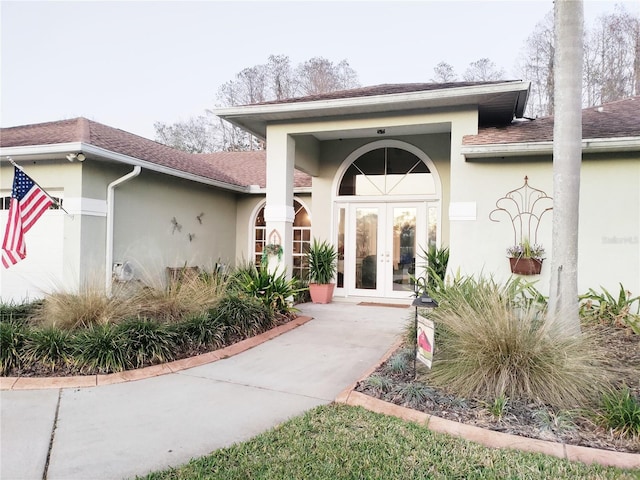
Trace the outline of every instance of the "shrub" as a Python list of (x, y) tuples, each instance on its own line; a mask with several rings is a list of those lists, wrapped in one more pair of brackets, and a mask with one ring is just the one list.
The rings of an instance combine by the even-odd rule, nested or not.
[(385, 393), (391, 390), (393, 386), (393, 381), (387, 377), (377, 374), (373, 374), (367, 378), (363, 381), (364, 385), (369, 388), (376, 392), (381, 393)]
[(116, 325), (110, 324), (105, 324), (101, 325), (92, 325), (84, 330), (79, 332), (74, 343), (74, 355), (80, 368), (101, 373), (109, 373), (122, 371), (126, 369), (127, 363), (126, 355), (127, 347), (126, 340), (121, 330)]
[(237, 268), (232, 275), (230, 281), (231, 287), (235, 290), (249, 295), (259, 299), (270, 311), (273, 314), (279, 313), (284, 314), (296, 311), (292, 304), (292, 300), (297, 293), (301, 291), (305, 287), (300, 287), (295, 279), (287, 279), (284, 273), (271, 273), (265, 268), (258, 269), (254, 264), (247, 264)]
[(203, 273), (198, 275), (185, 275), (178, 281), (172, 281), (165, 287), (161, 285), (143, 287), (133, 296), (133, 302), (139, 306), (140, 316), (152, 318), (167, 322), (176, 322), (192, 316), (204, 313), (215, 305), (225, 290), (226, 282), (222, 276)]
[(22, 322), (14, 320), (0, 322), (0, 374), (5, 375), (14, 368), (19, 368), (23, 361), (23, 350), (28, 331), (28, 327)]
[[(601, 294), (590, 288), (588, 293), (580, 296), (580, 312), (581, 316), (584, 320), (623, 328), (627, 327), (631, 328), (633, 332), (640, 335), (640, 296), (632, 297), (630, 292), (624, 289), (621, 283), (617, 298), (603, 288)], [(638, 307), (634, 310), (633, 305), (638, 302)]]
[(402, 375), (406, 374), (411, 370), (412, 366), (408, 356), (404, 352), (400, 352), (393, 355), (384, 366), (384, 371), (390, 374)]
[(36, 328), (31, 330), (25, 341), (23, 353), (25, 361), (29, 363), (40, 363), (48, 367), (53, 371), (56, 366), (62, 366), (73, 362), (73, 350), (72, 337), (69, 331), (52, 326), (41, 328)]
[(28, 302), (16, 303), (12, 302), (8, 303), (0, 303), (0, 322), (13, 320), (20, 321), (25, 321), (34, 314), (37, 308), (43, 303), (40, 299), (32, 302)]
[(245, 294), (234, 292), (230, 292), (220, 300), (215, 309), (210, 311), (209, 315), (219, 321), (228, 328), (228, 332), (240, 337), (248, 337), (264, 331), (273, 326), (273, 317), (271, 312), (266, 305), (257, 298)]
[(621, 436), (630, 437), (640, 437), (640, 400), (634, 396), (628, 387), (623, 387), (622, 389), (616, 390), (609, 390), (603, 395), (601, 403), (601, 409), (598, 415), (600, 422), (604, 427), (612, 430)]
[(176, 333), (169, 328), (168, 325), (151, 320), (138, 318), (136, 319), (129, 319), (119, 324), (115, 332), (122, 335), (122, 341), (125, 343), (124, 352), (127, 368), (139, 368), (147, 365), (169, 361), (173, 360), (175, 356), (176, 338)]
[(116, 294), (111, 297), (107, 296), (104, 289), (85, 285), (76, 292), (66, 292), (58, 291), (47, 295), (41, 304), (36, 307), (33, 317), (34, 322), (41, 325), (66, 329), (71, 329), (105, 324), (119, 321), (124, 318), (137, 315), (136, 305), (130, 301), (128, 297), (120, 297)]
[(440, 306), (431, 313), (438, 331), (433, 368), (430, 377), (434, 383), (449, 388), (463, 397), (475, 396), (487, 401), (503, 396), (540, 402), (559, 407), (583, 405), (592, 401), (594, 393), (605, 383), (605, 375), (601, 370), (596, 340), (588, 336), (568, 337), (550, 329), (536, 303), (517, 303), (507, 294), (513, 292), (512, 286), (500, 287), (491, 280), (483, 279), (478, 280), (468, 279), (460, 284), (446, 288), (440, 295)]
[(225, 342), (227, 328), (219, 318), (213, 317), (207, 313), (197, 315), (193, 315), (175, 326), (177, 337), (175, 340), (183, 344), (189, 343), (196, 349), (212, 347), (215, 348), (221, 347)]

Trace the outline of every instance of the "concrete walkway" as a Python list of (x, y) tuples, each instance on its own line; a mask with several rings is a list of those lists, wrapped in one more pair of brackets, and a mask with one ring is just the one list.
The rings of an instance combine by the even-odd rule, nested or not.
[(99, 387), (39, 390), (13, 390), (0, 392), (1, 408), (0, 441), (0, 478), (4, 480), (23, 479), (114, 479), (127, 478), (178, 465), (222, 447), (246, 440), (313, 407), (332, 402), (339, 393), (362, 376), (396, 341), (411, 313), (409, 308), (370, 306), (334, 302), (328, 305), (300, 305), (301, 313), (315, 319), (291, 331), (236, 356), (205, 365), (148, 379)]

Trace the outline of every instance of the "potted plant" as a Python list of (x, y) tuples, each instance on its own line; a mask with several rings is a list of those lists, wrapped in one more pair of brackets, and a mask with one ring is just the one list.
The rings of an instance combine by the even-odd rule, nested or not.
[(332, 281), (337, 269), (337, 252), (334, 246), (326, 241), (319, 242), (315, 237), (307, 253), (307, 258), (309, 269), (309, 292), (313, 303), (330, 303), (332, 298), (335, 285)]
[(523, 275), (527, 275), (540, 274), (542, 263), (544, 259), (545, 250), (540, 244), (530, 244), (529, 240), (525, 239), (524, 241), (507, 249), (507, 253), (509, 257), (511, 269), (512, 273)]

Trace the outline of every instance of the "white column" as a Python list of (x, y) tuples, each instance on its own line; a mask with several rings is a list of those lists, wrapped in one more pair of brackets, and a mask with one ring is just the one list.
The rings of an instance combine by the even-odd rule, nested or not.
[(266, 203), (265, 212), (267, 244), (278, 243), (282, 246), (283, 254), (280, 261), (275, 257), (270, 258), (269, 267), (270, 272), (277, 270), (286, 272), (288, 278), (292, 277), (292, 267), (293, 223), (294, 219), (293, 196), (295, 145), (294, 139), (285, 132), (276, 127), (267, 130), (267, 147)]

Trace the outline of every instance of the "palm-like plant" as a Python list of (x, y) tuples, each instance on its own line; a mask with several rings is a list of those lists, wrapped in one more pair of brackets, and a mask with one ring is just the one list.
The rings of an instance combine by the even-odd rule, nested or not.
[(319, 242), (315, 237), (307, 253), (307, 257), (309, 268), (309, 279), (310, 283), (325, 284), (330, 284), (336, 273), (337, 265), (337, 252), (334, 246), (326, 241)]

